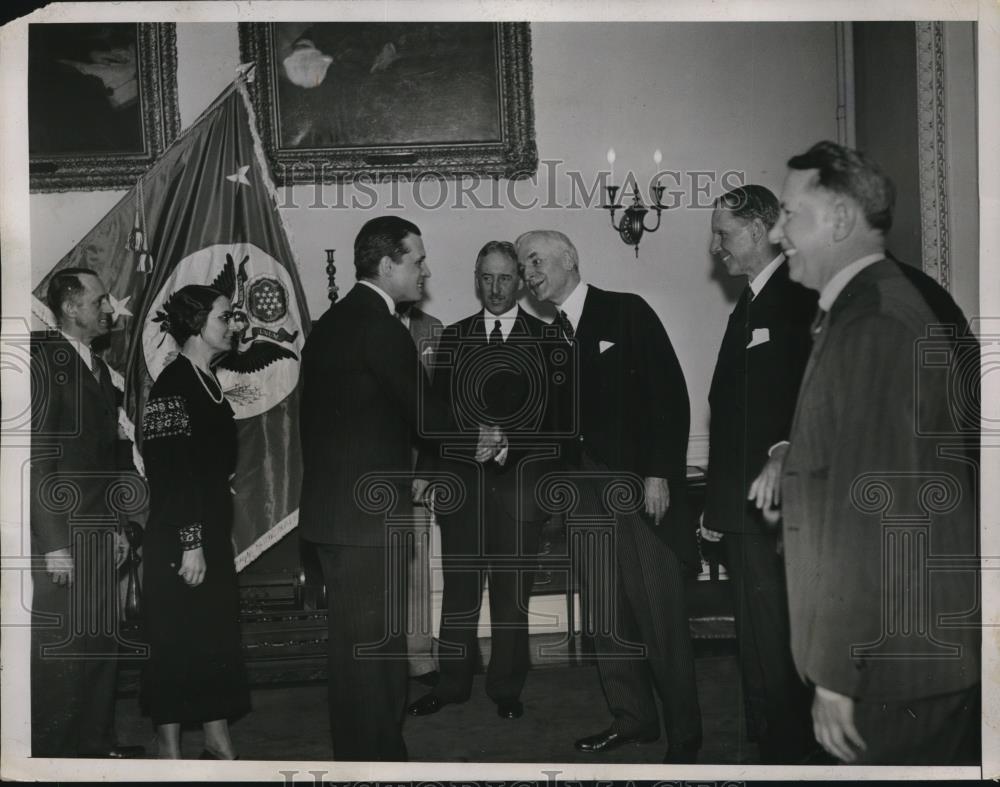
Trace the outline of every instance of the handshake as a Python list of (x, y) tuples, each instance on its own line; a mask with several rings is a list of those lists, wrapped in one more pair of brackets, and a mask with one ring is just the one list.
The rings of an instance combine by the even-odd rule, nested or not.
[[(507, 437), (498, 426), (490, 426), (480, 425), (475, 457), (477, 462), (482, 463), (493, 461), (502, 466), (506, 462), (509, 444)], [(428, 479), (415, 478), (411, 485), (411, 494), (413, 502), (433, 508), (433, 494)]]
[(477, 462), (483, 463), (494, 460), (502, 466), (506, 460), (508, 447), (508, 439), (498, 426), (488, 426), (480, 425), (475, 457)]

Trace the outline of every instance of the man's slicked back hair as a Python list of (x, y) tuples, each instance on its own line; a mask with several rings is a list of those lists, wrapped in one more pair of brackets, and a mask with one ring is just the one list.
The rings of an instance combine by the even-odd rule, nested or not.
[(372, 219), (365, 223), (357, 235), (354, 245), (354, 262), (357, 279), (376, 279), (378, 274), (378, 265), (382, 258), (387, 256), (396, 261), (407, 251), (402, 244), (403, 239), (411, 234), (420, 236), (421, 232), (414, 223), (396, 216), (381, 216)]
[(816, 185), (831, 192), (848, 196), (861, 206), (869, 226), (884, 233), (888, 232), (892, 225), (895, 196), (895, 189), (891, 180), (877, 164), (865, 154), (830, 141), (821, 141), (804, 153), (793, 157), (786, 163), (791, 170), (817, 170)]

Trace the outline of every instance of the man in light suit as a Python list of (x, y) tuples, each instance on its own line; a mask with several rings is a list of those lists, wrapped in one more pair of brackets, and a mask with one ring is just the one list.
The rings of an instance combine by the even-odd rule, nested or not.
[[(432, 538), (432, 514), (424, 500), (413, 502), (414, 541), (410, 558), (408, 586), (407, 643), (410, 677), (425, 685), (431, 686), (437, 682), (438, 674), (433, 652), (430, 555)], [(433, 384), (433, 361), (443, 327), (440, 320), (424, 311), (415, 303), (399, 303), (396, 312), (401, 323), (406, 327), (415, 343), (420, 361), (429, 380)], [(418, 463), (419, 448), (415, 446), (413, 452), (414, 468)]]
[(475, 267), (476, 290), (484, 308), (444, 330), (437, 355), (442, 360), (435, 373), (435, 388), (440, 398), (450, 401), (456, 423), (474, 431), (481, 420), (501, 427), (509, 446), (499, 460), (480, 465), (458, 444), (442, 446), (453, 458), (444, 458), (440, 466), (458, 475), (467, 494), (460, 510), (440, 516), (444, 586), (439, 647), (440, 681), (434, 690), (408, 706), (414, 717), (435, 713), (446, 704), (466, 702), (470, 696), (477, 659), (477, 630), (484, 579), (488, 578), (492, 646), (485, 687), (501, 718), (515, 719), (524, 713), (520, 697), (530, 665), (527, 614), (543, 516), (534, 493), (539, 478), (551, 465), (555, 446), (545, 442), (552, 419), (552, 402), (548, 389), (551, 339), (545, 342), (545, 323), (526, 312), (516, 303), (523, 284), (514, 247), (507, 241), (489, 241), (478, 254)]
[[(515, 245), (526, 280), (537, 298), (555, 305), (558, 323), (580, 366), (570, 378), (577, 383), (561, 406), (562, 424), (575, 419), (578, 428), (563, 457), (572, 470), (578, 470), (580, 503), (575, 513), (614, 521), (611, 554), (600, 555), (613, 579), (612, 583), (584, 575), (585, 605), (599, 613), (594, 643), (599, 674), (613, 720), (608, 730), (576, 740), (578, 750), (599, 753), (632, 742), (652, 742), (661, 736), (654, 690), (662, 702), (669, 745), (667, 762), (694, 762), (701, 742), (701, 723), (681, 566), (698, 564), (694, 524), (686, 499), (686, 454), (689, 424), (689, 403), (684, 376), (664, 327), (649, 305), (639, 295), (605, 291), (581, 281), (577, 250), (563, 233), (541, 229), (520, 235)], [(637, 485), (641, 508), (616, 507), (618, 499), (600, 500), (611, 479)]]
[(759, 510), (748, 499), (748, 490), (772, 453), (785, 450), (798, 389), (811, 346), (810, 326), (816, 307), (816, 294), (789, 280), (787, 263), (780, 247), (769, 242), (768, 234), (779, 216), (779, 202), (771, 191), (757, 184), (731, 190), (717, 200), (712, 216), (711, 254), (723, 265), (730, 276), (746, 277), (747, 283), (730, 317), (719, 353), (709, 393), (711, 412), (708, 466), (702, 536), (712, 542), (722, 538), (734, 593), (743, 690), (751, 735), (757, 740), (761, 762), (774, 764), (800, 762), (815, 746), (810, 730), (808, 693), (796, 674), (790, 653), (783, 559), (778, 550), (777, 527), (764, 521)]
[(111, 487), (121, 480), (128, 443), (119, 439), (117, 420), (120, 392), (113, 386), (109, 369), (92, 348), (92, 342), (112, 330), (113, 312), (106, 289), (94, 271), (83, 268), (64, 268), (50, 277), (47, 302), (61, 330), (31, 336), (32, 389), (31, 500), (30, 520), (32, 552), (38, 563), (33, 570), (31, 687), (32, 757), (135, 757), (145, 753), (142, 746), (117, 746), (114, 725), (118, 612), (116, 570), (126, 558), (127, 544), (118, 527), (124, 524), (122, 513), (113, 509)]
[[(822, 142), (789, 160), (779, 219), (770, 236), (786, 250), (791, 278), (820, 293), (811, 355), (802, 381), (786, 457), (771, 460), (757, 483), (756, 497), (773, 518), (779, 477), (793, 657), (800, 676), (814, 689), (812, 716), (817, 741), (840, 761), (857, 764), (952, 764), (977, 755), (968, 748), (977, 733), (980, 672), (977, 584), (974, 568), (977, 564), (976, 477), (973, 453), (954, 413), (947, 375), (942, 375), (940, 357), (959, 352), (960, 323), (935, 334), (944, 297), (926, 295), (885, 253), (885, 234), (891, 226), (895, 190), (886, 175), (866, 156), (831, 142)], [(920, 347), (933, 335), (937, 355), (924, 354)]]
[[(454, 429), (446, 405), (419, 391), (429, 388), (412, 339), (395, 315), (397, 302), (420, 300), (428, 272), (423, 241), (416, 225), (393, 215), (371, 219), (361, 229), (353, 245), (357, 285), (316, 322), (303, 350), (303, 393), (300, 425), (303, 455), (303, 480), (300, 507), (300, 536), (315, 544), (327, 588), (329, 637), (328, 644), (329, 705), (334, 759), (339, 760), (403, 761), (407, 755), (402, 733), (408, 678), (405, 626), (406, 569), (405, 534), (412, 531), (409, 502), (412, 492), (412, 446), (421, 432), (446, 433)], [(482, 452), (489, 459), (496, 446)]]

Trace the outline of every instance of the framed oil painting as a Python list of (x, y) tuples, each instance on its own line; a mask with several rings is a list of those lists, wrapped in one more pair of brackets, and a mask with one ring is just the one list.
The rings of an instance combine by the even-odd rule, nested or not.
[(29, 171), (31, 191), (61, 191), (129, 188), (176, 136), (179, 128), (176, 80), (175, 24), (129, 23), (53, 23), (29, 25), (28, 79)]
[(470, 174), (512, 177), (528, 175), (537, 169), (531, 86), (530, 33), (528, 23), (244, 23), (239, 25), (242, 60), (256, 64), (253, 91), (258, 123), (277, 182), (282, 184), (334, 182), (366, 173), (374, 179), (430, 173), (448, 177)]

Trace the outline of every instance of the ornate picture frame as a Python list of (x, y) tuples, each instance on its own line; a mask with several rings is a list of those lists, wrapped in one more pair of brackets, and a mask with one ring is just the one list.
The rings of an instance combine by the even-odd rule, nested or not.
[(52, 23), (29, 25), (29, 175), (31, 192), (128, 189), (177, 136), (180, 125), (177, 96), (176, 28), (174, 23)]
[(375, 181), (398, 177), (454, 177), (481, 175), (514, 178), (534, 174), (538, 164), (532, 97), (530, 34), (529, 23), (364, 23), (240, 23), (239, 28), (241, 58), (257, 66), (251, 88), (263, 143), (277, 184), (332, 183), (365, 176)]

